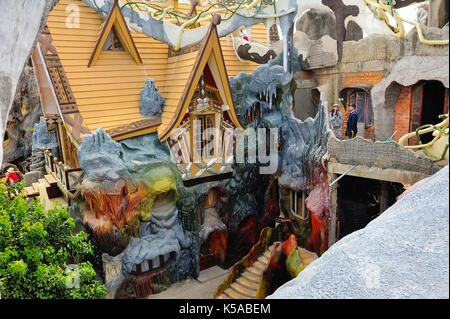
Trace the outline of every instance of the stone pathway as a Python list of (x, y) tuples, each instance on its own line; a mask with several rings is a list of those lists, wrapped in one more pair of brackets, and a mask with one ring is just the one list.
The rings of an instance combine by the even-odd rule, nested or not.
[(230, 269), (223, 269), (218, 266), (214, 266), (200, 272), (198, 279), (189, 279), (172, 284), (168, 289), (160, 293), (148, 296), (148, 299), (211, 299), (216, 289), (225, 279), (228, 274)]

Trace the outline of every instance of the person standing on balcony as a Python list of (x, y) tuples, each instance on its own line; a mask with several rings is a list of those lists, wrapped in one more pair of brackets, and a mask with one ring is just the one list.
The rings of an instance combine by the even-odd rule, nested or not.
[(341, 111), (340, 113), (338, 104), (333, 104), (333, 109), (330, 114), (330, 120), (331, 128), (334, 134), (338, 139), (342, 139), (342, 132), (341, 128), (342, 116)]
[(357, 125), (358, 117), (355, 104), (351, 104), (350, 106), (349, 104), (349, 114), (347, 122), (346, 136), (350, 139), (356, 136), (357, 134)]

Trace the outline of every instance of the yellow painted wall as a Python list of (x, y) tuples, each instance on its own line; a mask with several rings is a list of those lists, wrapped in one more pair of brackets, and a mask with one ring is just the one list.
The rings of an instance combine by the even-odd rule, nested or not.
[[(139, 113), (140, 99), (140, 91), (145, 85), (145, 79), (149, 77), (154, 78), (158, 88), (163, 86), (167, 61), (168, 46), (141, 33), (130, 31), (143, 62), (143, 66), (137, 64), (127, 51), (102, 51), (95, 65), (88, 68), (89, 59), (93, 51), (101, 29), (102, 19), (95, 11), (79, 0), (61, 0), (51, 13), (48, 19), (47, 23), (77, 103), (80, 112), (87, 127), (93, 132), (100, 127), (106, 130), (143, 119)], [(70, 12), (66, 12), (66, 7), (71, 4), (77, 4), (80, 9), (80, 28), (69, 28), (65, 22)]]
[[(184, 62), (173, 63), (174, 59), (182, 61), (182, 57), (168, 58), (168, 45), (153, 39), (144, 34), (130, 30), (144, 65), (137, 65), (127, 51), (102, 51), (94, 66), (87, 67), (91, 55), (94, 50), (97, 40), (102, 28), (102, 17), (80, 0), (60, 0), (49, 16), (47, 23), (68, 79), (77, 104), (85, 124), (91, 132), (100, 127), (106, 130), (144, 119), (139, 113), (140, 99), (140, 92), (145, 87), (145, 78), (154, 78), (156, 85), (164, 97), (168, 98), (167, 105), (174, 106), (178, 101), (171, 101), (170, 92), (182, 90), (181, 83), (187, 83), (186, 78), (193, 66), (193, 57), (191, 56)], [(241, 62), (235, 55), (231, 41), (223, 37), (220, 41), (228, 75), (233, 77), (239, 72), (251, 73), (259, 65), (250, 61)], [(75, 3), (80, 10), (80, 28), (69, 28), (66, 23), (71, 10), (66, 12), (67, 6)], [(252, 39), (262, 43), (266, 42), (265, 26), (261, 24), (252, 28)], [(158, 4), (162, 6), (172, 5), (167, 1)], [(179, 6), (185, 12), (190, 6)], [(167, 122), (168, 118), (163, 118), (162, 122)], [(166, 72), (168, 77), (166, 82)]]

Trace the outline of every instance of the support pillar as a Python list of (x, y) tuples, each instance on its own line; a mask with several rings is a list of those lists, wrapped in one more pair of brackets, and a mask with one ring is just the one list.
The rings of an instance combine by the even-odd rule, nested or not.
[(389, 204), (390, 194), (391, 190), (390, 183), (385, 181), (381, 181), (380, 203), (380, 214), (384, 212), (388, 207), (389, 209)]
[[(337, 233), (336, 235), (337, 229), (337, 198), (338, 184), (336, 181), (330, 188), (330, 196), (329, 198), (330, 202), (330, 206), (329, 210), (330, 214), (330, 221), (328, 241), (328, 247), (331, 247), (337, 240)], [(329, 174), (330, 184), (335, 180), (337, 179), (338, 175), (336, 174), (331, 173)]]

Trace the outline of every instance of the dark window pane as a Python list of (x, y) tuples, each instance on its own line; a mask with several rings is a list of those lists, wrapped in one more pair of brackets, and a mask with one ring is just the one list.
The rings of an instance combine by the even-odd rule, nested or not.
[(112, 32), (110, 32), (110, 33), (107, 37), (105, 44), (103, 48), (103, 50), (112, 50)]
[(366, 97), (366, 93), (362, 92), (358, 92), (357, 95), (357, 103), (356, 101), (358, 117), (358, 122), (363, 123), (365, 122), (365, 109)]
[(113, 50), (118, 51), (122, 51), (124, 50), (120, 41), (116, 33), (114, 28), (113, 27), (111, 34), (112, 32), (113, 40)]
[(367, 121), (366, 126), (369, 127), (373, 125), (373, 112), (371, 99), (372, 98), (368, 97), (367, 118)]
[(211, 92), (211, 98), (216, 101), (218, 102), (219, 101), (217, 95), (213, 92)]

